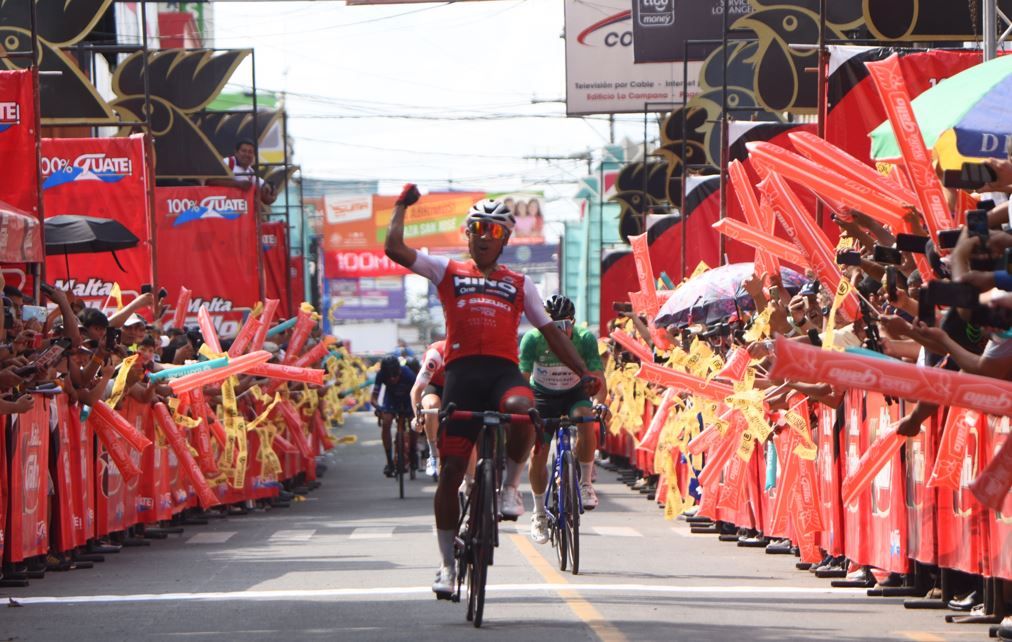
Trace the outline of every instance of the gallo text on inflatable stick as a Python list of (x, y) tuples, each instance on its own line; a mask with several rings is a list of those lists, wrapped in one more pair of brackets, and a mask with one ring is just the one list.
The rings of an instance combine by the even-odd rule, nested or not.
[(210, 487), (204, 475), (191, 453), (188, 445), (181, 431), (172, 418), (171, 414), (164, 403), (159, 402), (153, 405), (154, 418), (157, 422), (169, 445), (175, 453), (188, 479), (196, 489), (201, 506), (206, 509), (221, 503)]
[(938, 247), (938, 232), (952, 227), (953, 221), (948, 206), (944, 190), (933, 166), (931, 153), (926, 147), (920, 127), (916, 119), (897, 54), (894, 54), (885, 60), (867, 63), (866, 66), (876, 86), (903, 157), (904, 163), (913, 183), (920, 207), (933, 240)]
[(272, 378), (277, 380), (304, 383), (315, 385), (323, 385), (325, 374), (324, 369), (317, 369), (278, 364), (262, 363), (249, 369), (246, 373), (255, 376)]
[(173, 328), (182, 329), (184, 325), (192, 294), (190, 290), (181, 286), (176, 302), (173, 319)]
[(271, 353), (264, 351), (258, 351), (230, 359), (227, 365), (213, 370), (188, 375), (172, 381), (169, 384), (175, 394), (178, 395), (184, 392), (189, 392), (197, 388), (222, 381), (230, 376), (244, 373), (254, 366), (264, 363), (271, 358)]

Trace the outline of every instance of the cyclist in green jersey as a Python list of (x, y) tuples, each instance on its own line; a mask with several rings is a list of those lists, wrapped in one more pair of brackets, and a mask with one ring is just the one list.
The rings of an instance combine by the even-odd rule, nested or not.
[[(557, 418), (564, 415), (574, 416), (592, 416), (594, 405), (580, 384), (580, 377), (564, 364), (551, 349), (540, 331), (533, 329), (525, 334), (520, 345), (520, 371), (529, 381), (534, 391), (537, 409), (543, 418)], [(570, 338), (591, 373), (603, 379), (603, 370), (596, 338), (585, 328), (575, 326), (575, 307), (569, 298), (556, 294), (546, 302), (546, 310), (555, 324)], [(531, 538), (541, 545), (548, 540), (548, 525), (545, 510), (545, 494), (548, 483), (547, 463), (549, 448), (536, 448), (530, 459), (529, 476), (535, 509), (531, 523)], [(579, 424), (575, 453), (580, 464), (580, 485), (581, 501), (585, 509), (592, 510), (597, 506), (598, 500), (592, 485), (594, 458), (597, 442), (597, 426), (592, 423)], [(596, 395), (596, 403), (603, 403), (606, 391), (603, 385)], [(554, 435), (546, 431), (543, 436), (548, 444)]]

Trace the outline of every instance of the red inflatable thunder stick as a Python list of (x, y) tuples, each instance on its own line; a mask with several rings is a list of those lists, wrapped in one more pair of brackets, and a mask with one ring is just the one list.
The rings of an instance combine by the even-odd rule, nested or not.
[(181, 329), (185, 325), (185, 320), (192, 294), (190, 290), (185, 287), (180, 287), (180, 291), (177, 298), (172, 324), (172, 328)]
[(820, 195), (839, 202), (843, 206), (863, 212), (883, 223), (899, 229), (904, 223), (904, 216), (909, 212), (903, 204), (856, 181), (847, 179), (795, 153), (773, 144), (765, 142), (748, 142), (746, 147), (754, 164), (765, 168), (814, 191)]
[(735, 393), (733, 388), (726, 384), (707, 380), (654, 363), (642, 362), (637, 376), (646, 381), (666, 387), (672, 387), (705, 397), (723, 402), (728, 397)]
[(128, 443), (131, 447), (141, 453), (152, 445), (151, 441), (141, 433), (122, 416), (111, 408), (104, 401), (99, 401), (92, 409), (92, 415), (102, 421), (112, 430)]
[(653, 356), (650, 350), (646, 345), (630, 336), (622, 330), (615, 330), (610, 333), (610, 337), (626, 350), (642, 361), (649, 362), (653, 361)]
[(206, 509), (221, 503), (211, 488), (206, 479), (203, 472), (192, 455), (183, 433), (175, 423), (167, 406), (160, 402), (153, 405), (154, 416), (169, 445), (175, 453), (183, 468), (184, 473), (195, 488), (202, 508)]
[(322, 386), (325, 374), (324, 370), (289, 365), (262, 363), (247, 370), (246, 374), (275, 379), (275, 383), (279, 385), (284, 381), (290, 381)]
[(298, 313), (297, 318), (285, 355), (285, 364), (290, 364), (298, 358), (316, 323), (313, 318), (312, 308), (306, 304), (303, 304)]
[[(774, 260), (778, 258), (803, 268), (809, 265), (807, 257), (788, 241), (782, 240), (755, 227), (730, 218), (727, 218), (716, 222), (711, 227), (727, 237), (752, 246), (774, 258)], [(762, 266), (757, 266), (757, 270), (763, 270)], [(771, 275), (779, 272), (768, 271)]]
[[(815, 221), (804, 208), (798, 197), (779, 174), (773, 172), (759, 185), (762, 192), (769, 198), (775, 212), (787, 234), (803, 252), (824, 285), (829, 287), (834, 292), (838, 291), (843, 276), (836, 263), (836, 256), (834, 248), (823, 230), (816, 225)], [(844, 314), (851, 320), (858, 318), (859, 307), (856, 295), (851, 291), (844, 300), (842, 307)]]
[(173, 391), (177, 395), (208, 385), (222, 381), (233, 375), (244, 373), (257, 365), (263, 364), (271, 358), (271, 353), (264, 351), (257, 351), (231, 359), (225, 366), (211, 370), (190, 374), (168, 382)]
[(204, 342), (214, 354), (219, 354), (223, 353), (216, 330), (205, 305), (201, 305), (198, 311), (198, 322)]
[(262, 325), (260, 319), (253, 314), (249, 314), (239, 333), (236, 336), (228, 351), (228, 357), (234, 357), (239, 356), (245, 353), (248, 347), (252, 344)]
[[(741, 162), (735, 159), (728, 165), (728, 172), (734, 188), (734, 192), (741, 207), (748, 225), (757, 232), (769, 237), (774, 237), (775, 222), (774, 217), (768, 216), (769, 212), (762, 211), (751, 185), (747, 172)], [(780, 274), (780, 267), (777, 255), (761, 245), (755, 244), (756, 250), (756, 266), (759, 273)], [(729, 238), (740, 239), (722, 231)], [(728, 217), (727, 221), (733, 220)]]
[(272, 324), (279, 305), (279, 299), (265, 299), (264, 309), (260, 319), (261, 325), (254, 337), (250, 350), (255, 351), (261, 350), (266, 339), (266, 334)]
[(904, 164), (913, 184), (926, 223), (937, 248), (939, 231), (953, 226), (953, 220), (947, 204), (945, 193), (933, 166), (931, 153), (926, 146), (912, 106), (897, 53), (880, 62), (867, 62), (866, 66), (876, 86), (903, 157)]

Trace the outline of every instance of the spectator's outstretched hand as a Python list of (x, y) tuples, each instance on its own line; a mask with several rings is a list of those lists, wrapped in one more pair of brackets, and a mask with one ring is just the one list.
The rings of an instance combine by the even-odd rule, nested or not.
[(409, 207), (415, 204), (420, 199), (420, 194), (416, 185), (412, 183), (409, 183), (404, 186), (402, 191), (395, 204)]
[(984, 163), (994, 171), (997, 177), (996, 180), (986, 184), (978, 191), (982, 192), (1001, 192), (1008, 193), (1012, 192), (1012, 161), (1003, 159), (987, 158)]

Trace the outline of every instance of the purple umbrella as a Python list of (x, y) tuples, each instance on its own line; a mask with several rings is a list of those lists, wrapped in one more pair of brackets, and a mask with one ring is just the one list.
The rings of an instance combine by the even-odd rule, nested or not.
[[(740, 285), (754, 274), (754, 263), (738, 263), (714, 268), (688, 281), (679, 287), (659, 311), (654, 323), (660, 327), (671, 325), (683, 326), (698, 323), (707, 325), (727, 320), (741, 311), (753, 311), (756, 307), (751, 297)], [(795, 294), (806, 281), (804, 276), (791, 269), (782, 267), (781, 276), (784, 285), (791, 294)]]

